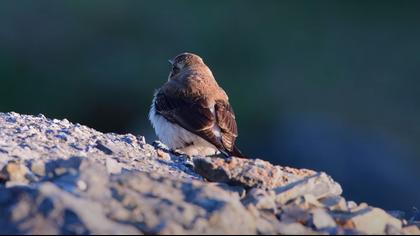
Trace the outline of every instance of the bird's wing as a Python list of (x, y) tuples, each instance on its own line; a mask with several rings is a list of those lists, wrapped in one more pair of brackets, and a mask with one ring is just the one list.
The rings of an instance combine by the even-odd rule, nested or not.
[(215, 104), (215, 110), (216, 120), (217, 124), (221, 131), (221, 137), (223, 145), (230, 153), (234, 150), (236, 138), (238, 135), (237, 125), (235, 115), (231, 106), (227, 101), (218, 100)]
[[(206, 100), (201, 98), (191, 99), (178, 95), (176, 96), (159, 92), (155, 96), (155, 108), (157, 112), (171, 122), (177, 124), (187, 130), (199, 136), (213, 145), (226, 155), (231, 155), (244, 158), (249, 158), (242, 154), (235, 144), (238, 133), (236, 120), (234, 112), (231, 106), (227, 101), (217, 100), (214, 106), (214, 113)], [(214, 132), (216, 126), (220, 131), (220, 135)]]
[(155, 97), (155, 106), (156, 112), (165, 117), (169, 121), (176, 124), (208, 141), (221, 151), (225, 150), (222, 139), (218, 138), (213, 128), (217, 121), (216, 116), (213, 114), (205, 100), (200, 98), (192, 99), (177, 95), (170, 94), (159, 91)]

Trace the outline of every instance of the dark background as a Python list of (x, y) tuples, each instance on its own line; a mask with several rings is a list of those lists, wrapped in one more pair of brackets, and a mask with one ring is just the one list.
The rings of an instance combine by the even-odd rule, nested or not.
[(344, 187), (344, 194), (349, 200), (362, 201), (391, 210), (398, 209), (410, 212), (413, 206), (420, 207), (420, 144), (420, 67), (420, 3), (413, 1), (140, 1), (0, 1), (0, 112), (14, 111), (29, 114), (42, 113), (51, 118), (64, 118), (93, 127), (104, 132), (144, 134), (149, 143), (156, 138), (147, 118), (153, 91), (166, 81), (170, 69), (167, 60), (179, 53), (187, 51), (201, 55), (213, 71), (219, 83), (228, 93), (236, 113), (240, 134), (238, 143), (244, 153), (282, 165), (326, 171)]

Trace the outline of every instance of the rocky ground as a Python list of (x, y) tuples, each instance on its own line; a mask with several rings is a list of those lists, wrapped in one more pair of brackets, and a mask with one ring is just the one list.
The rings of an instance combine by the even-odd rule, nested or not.
[(171, 153), (161, 143), (147, 144), (143, 136), (104, 134), (79, 124), (73, 124), (66, 120), (51, 120), (41, 115), (36, 117), (9, 113), (0, 113), (0, 234), (7, 234), (366, 234), (420, 234), (420, 215), (407, 216), (402, 212), (390, 212), (361, 203), (347, 201), (341, 196), (342, 188), (325, 173), (272, 165), (262, 160), (225, 159), (200, 157), (189, 158)]

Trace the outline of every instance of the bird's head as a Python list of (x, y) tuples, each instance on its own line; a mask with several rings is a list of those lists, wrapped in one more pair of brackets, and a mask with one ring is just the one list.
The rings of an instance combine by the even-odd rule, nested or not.
[(172, 59), (168, 60), (172, 67), (171, 71), (169, 75), (169, 79), (170, 79), (178, 74), (184, 70), (193, 66), (205, 65), (202, 58), (197, 55), (190, 53), (182, 53)]

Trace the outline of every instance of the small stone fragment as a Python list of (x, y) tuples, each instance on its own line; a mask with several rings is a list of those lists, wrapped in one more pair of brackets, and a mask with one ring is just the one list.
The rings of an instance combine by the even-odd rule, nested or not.
[(420, 235), (420, 231), (419, 227), (415, 226), (416, 225), (413, 225), (405, 227), (402, 229), (402, 233), (406, 235)]
[(165, 160), (170, 160), (171, 158), (169, 153), (164, 151), (160, 149), (156, 149), (156, 154), (157, 152), (158, 157), (160, 157)]
[(357, 212), (365, 209), (369, 207), (369, 205), (367, 203), (363, 202), (361, 203), (355, 207), (351, 208), (350, 211), (353, 212)]
[(137, 139), (140, 144), (146, 144), (146, 140), (144, 136), (137, 136)]
[(248, 159), (234, 158), (227, 160), (222, 158), (206, 157), (194, 157), (193, 161), (194, 163), (195, 171), (210, 181), (217, 182), (222, 182), (234, 185), (240, 185), (250, 189), (255, 187), (260, 188), (272, 189), (280, 186), (284, 186), (316, 174), (316, 172), (303, 169), (296, 169), (285, 167), (275, 166), (268, 162), (258, 159)]
[(29, 169), (24, 165), (19, 163), (13, 162), (9, 162), (1, 171), (1, 177), (2, 181), (6, 182), (7, 181), (18, 183), (25, 184), (29, 183), (30, 181), (29, 177), (30, 173)]
[(347, 208), (349, 209), (353, 209), (357, 207), (357, 203), (353, 201), (348, 201), (347, 204)]
[(310, 212), (305, 209), (301, 208), (299, 205), (295, 205), (289, 204), (289, 205), (282, 207), (282, 211), (279, 215), (281, 222), (287, 223), (291, 223), (298, 222), (307, 225), (311, 218), (311, 216)]
[(298, 205), (302, 208), (308, 210), (312, 209), (313, 208), (321, 208), (325, 207), (317, 200), (317, 198), (310, 194), (306, 194), (298, 197), (292, 201), (294, 203), (292, 204)]
[(85, 191), (87, 190), (87, 186), (86, 182), (85, 182), (81, 180), (77, 181), (77, 186), (81, 191)]
[(312, 221), (314, 226), (318, 229), (323, 229), (336, 227), (336, 223), (333, 219), (327, 212), (327, 211), (321, 208), (317, 208), (313, 210), (312, 211)]
[(121, 173), (122, 167), (119, 162), (118, 163), (115, 159), (107, 157), (106, 160), (106, 166), (108, 173), (112, 174), (116, 174)]
[(35, 174), (39, 176), (45, 176), (46, 174), (45, 163), (43, 161), (39, 160), (32, 162), (31, 167), (31, 171)]
[(95, 148), (96, 148), (104, 153), (108, 155), (112, 155), (113, 153), (113, 151), (104, 145), (101, 141), (97, 141), (96, 144)]
[(332, 211), (347, 211), (348, 209), (347, 203), (343, 197), (339, 196), (333, 196), (331, 197), (325, 198), (320, 200), (321, 203), (327, 208)]
[(275, 204), (274, 196), (275, 196), (272, 192), (268, 192), (261, 189), (256, 188), (252, 188), (248, 193), (245, 199), (242, 201), (245, 206), (250, 205), (250, 204), (255, 205), (257, 209), (264, 210), (269, 210), (273, 212), (275, 214), (277, 211), (276, 202)]

